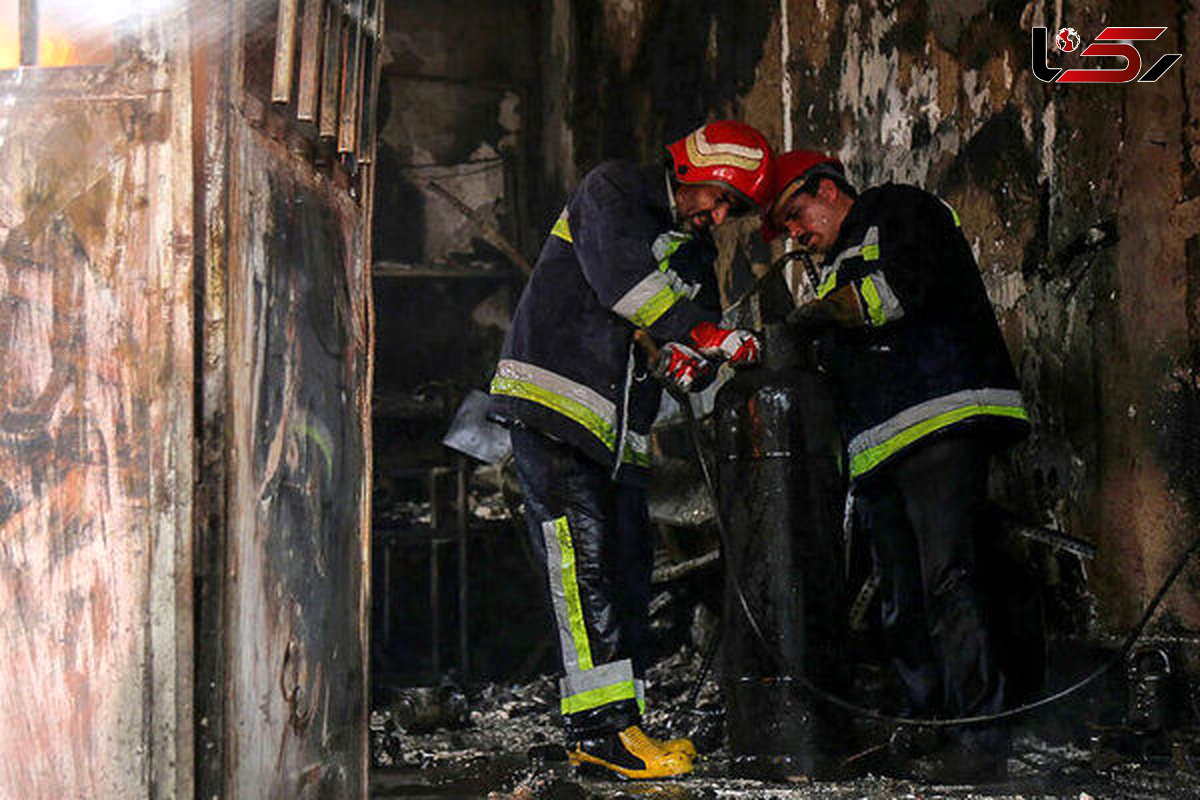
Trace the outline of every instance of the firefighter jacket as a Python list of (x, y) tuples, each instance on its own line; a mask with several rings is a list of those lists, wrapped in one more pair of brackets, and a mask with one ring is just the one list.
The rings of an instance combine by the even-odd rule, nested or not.
[(694, 236), (674, 230), (673, 194), (663, 166), (642, 167), (615, 160), (595, 167), (571, 196), (552, 229), (518, 305), (491, 384), (490, 417), (506, 425), (522, 425), (580, 449), (593, 460), (609, 468), (615, 480), (644, 484), (651, 463), (649, 433), (661, 399), (661, 386), (650, 375), (645, 355), (632, 339), (635, 329), (646, 328), (658, 342), (687, 341), (690, 330), (702, 321), (719, 322), (720, 315), (713, 266), (716, 251), (708, 235)]
[(856, 288), (867, 321), (863, 327), (836, 329), (821, 342), (821, 363), (831, 375), (848, 452), (850, 479), (861, 479), (917, 443), (946, 432), (971, 430), (1010, 439), (1027, 433), (1029, 424), (1015, 372), (957, 213), (945, 201), (915, 187), (889, 184), (864, 191), (852, 205), (822, 268), (817, 294), (822, 298), (851, 283)]

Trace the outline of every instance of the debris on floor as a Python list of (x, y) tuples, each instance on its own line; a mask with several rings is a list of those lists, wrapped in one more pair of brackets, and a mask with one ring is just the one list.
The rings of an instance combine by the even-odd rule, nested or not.
[(443, 798), (506, 800), (629, 800), (633, 798), (661, 798), (665, 800), (889, 800), (893, 798), (1038, 799), (1127, 798), (1173, 800), (1200, 796), (1200, 777), (1185, 754), (1195, 752), (1200, 738), (1177, 733), (1165, 758), (1112, 761), (1099, 770), (1088, 743), (1055, 743), (1025, 729), (1018, 729), (1006, 782), (984, 785), (928, 785), (873, 774), (870, 759), (863, 759), (863, 773), (842, 781), (778, 783), (731, 778), (731, 762), (724, 746), (722, 700), (716, 676), (710, 674), (691, 703), (692, 685), (701, 670), (702, 654), (688, 643), (653, 667), (647, 677), (648, 707), (644, 725), (652, 735), (690, 736), (701, 753), (694, 772), (677, 780), (649, 782), (604, 781), (578, 775), (567, 763), (559, 717), (556, 681), (549, 675), (521, 685), (487, 684), (460, 688), (454, 685), (392, 692), (387, 707), (376, 708), (371, 715), (372, 797)]

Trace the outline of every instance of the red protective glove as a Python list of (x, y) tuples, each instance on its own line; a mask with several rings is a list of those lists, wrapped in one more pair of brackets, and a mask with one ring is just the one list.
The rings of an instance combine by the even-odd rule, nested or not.
[(758, 337), (749, 331), (738, 329), (725, 329), (708, 322), (702, 322), (692, 329), (690, 335), (699, 353), (707, 357), (727, 359), (732, 366), (739, 367), (755, 364), (760, 360), (761, 347)]
[(655, 376), (667, 384), (668, 388), (677, 393), (700, 391), (710, 384), (716, 373), (714, 365), (698, 353), (685, 345), (674, 342), (670, 342), (662, 346), (654, 371)]

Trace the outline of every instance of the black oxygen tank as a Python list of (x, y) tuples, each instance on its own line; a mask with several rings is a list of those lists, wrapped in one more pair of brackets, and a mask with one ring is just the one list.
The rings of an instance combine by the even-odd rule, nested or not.
[[(844, 668), (840, 648), (845, 622), (843, 551), (841, 536), (845, 492), (840, 441), (829, 391), (818, 372), (803, 368), (805, 349), (793, 333), (781, 325), (767, 328), (764, 365), (738, 374), (718, 392), (715, 410), (719, 505), (728, 533), (724, 611), (723, 674), (728, 742), (736, 775), (773, 778), (832, 776), (835, 755), (842, 749), (836, 712), (804, 691), (794, 679), (799, 675), (840, 694)], [(736, 593), (738, 585), (770, 647), (768, 653), (755, 634)]]

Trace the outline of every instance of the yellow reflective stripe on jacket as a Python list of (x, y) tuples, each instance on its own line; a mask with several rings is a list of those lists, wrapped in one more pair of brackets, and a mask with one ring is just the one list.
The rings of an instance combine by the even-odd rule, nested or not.
[(573, 239), (569, 224), (569, 217), (568, 210), (565, 206), (560, 215), (554, 224), (550, 233), (551, 235), (573, 244)]
[(956, 227), (961, 227), (961, 220), (956, 210), (945, 200), (939, 197), (939, 201), (949, 210), (951, 214)]
[(870, 471), (896, 453), (925, 436), (964, 419), (977, 416), (998, 416), (1029, 421), (1028, 413), (1022, 405), (1019, 390), (985, 389), (965, 390), (925, 402), (909, 408), (889, 420), (854, 437), (848, 447), (850, 458), (850, 477), (856, 478)]
[(612, 307), (614, 312), (624, 317), (638, 327), (650, 327), (681, 299), (688, 298), (691, 294), (676, 273), (670, 269), (670, 258), (681, 246), (692, 239), (692, 235), (675, 231), (669, 231), (659, 235), (651, 245), (651, 252), (658, 265), (658, 272), (649, 273), (623, 295)]
[(676, 285), (674, 272), (650, 272), (623, 295), (613, 306), (613, 311), (627, 319), (638, 327), (649, 327), (671, 308), (678, 300), (687, 296), (686, 290)]
[(870, 325), (877, 327), (889, 322), (895, 322), (904, 316), (904, 310), (882, 271), (876, 271), (862, 278), (859, 282), (859, 292), (866, 309), (867, 320)]
[(828, 273), (817, 288), (816, 292), (818, 299), (822, 299), (832, 291), (836, 287), (837, 277), (837, 270), (829, 270)]
[(872, 278), (868, 275), (860, 281), (861, 295), (865, 303), (868, 319), (871, 325), (876, 326), (883, 325), (886, 321), (881, 298)]
[[(597, 392), (584, 385), (544, 368), (512, 359), (500, 360), (490, 386), (491, 394), (509, 396), (537, 403), (561, 414), (582, 426), (594, 435), (612, 452), (616, 447), (616, 406)], [(644, 468), (651, 467), (650, 440), (648, 434), (630, 430), (627, 434), (621, 460), (625, 463)]]
[(669, 269), (671, 256), (684, 244), (694, 239), (692, 234), (672, 230), (660, 234), (651, 245), (651, 251), (660, 271), (665, 272)]
[(860, 257), (865, 261), (878, 260), (880, 256), (879, 239), (879, 230), (877, 226), (870, 226), (865, 233), (862, 241), (839, 252), (832, 263), (823, 269), (821, 282), (817, 288), (816, 292), (818, 299), (822, 299), (836, 288), (839, 268), (849, 259)]
[(561, 414), (582, 426), (602, 441), (608, 450), (614, 450), (616, 443), (615, 421), (616, 405), (590, 388), (544, 368), (511, 359), (500, 360), (490, 388), (492, 394), (509, 396), (540, 404)]

